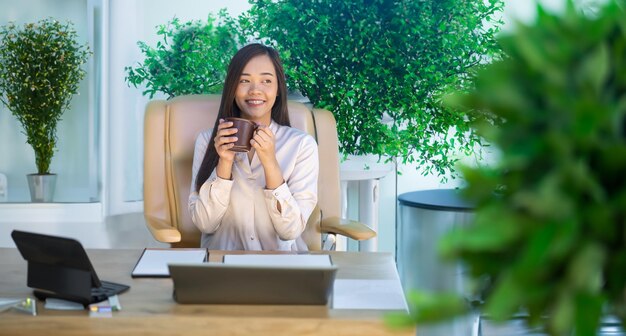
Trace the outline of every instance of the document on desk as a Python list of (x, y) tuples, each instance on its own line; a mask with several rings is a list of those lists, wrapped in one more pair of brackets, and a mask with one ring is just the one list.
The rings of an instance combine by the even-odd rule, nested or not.
[(332, 263), (329, 255), (289, 254), (241, 254), (237, 255), (224, 255), (224, 264), (247, 266), (261, 266), (268, 267), (275, 266), (298, 267), (332, 266)]
[(168, 264), (173, 263), (201, 263), (206, 261), (208, 256), (207, 250), (203, 248), (185, 248), (157, 249), (145, 248), (136, 265), (131, 273), (131, 277), (170, 277), (169, 273)]
[(396, 280), (375, 280), (353, 279), (336, 279), (334, 284), (332, 305), (333, 309), (362, 309), (385, 310), (401, 310), (408, 311), (408, 307), (400, 281)]

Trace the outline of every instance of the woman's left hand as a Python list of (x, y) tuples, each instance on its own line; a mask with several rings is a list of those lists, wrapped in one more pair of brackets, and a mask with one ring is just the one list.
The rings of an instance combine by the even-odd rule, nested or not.
[(258, 125), (258, 126), (254, 133), (251, 143), (252, 146), (255, 150), (263, 166), (266, 167), (267, 164), (270, 164), (276, 161), (275, 142), (275, 138), (273, 133), (269, 127), (264, 125)]
[(265, 173), (266, 185), (266, 189), (272, 190), (280, 186), (284, 181), (279, 165), (276, 158), (275, 145), (275, 138), (273, 133), (268, 126), (259, 125), (251, 141), (251, 145), (255, 150), (262, 165)]

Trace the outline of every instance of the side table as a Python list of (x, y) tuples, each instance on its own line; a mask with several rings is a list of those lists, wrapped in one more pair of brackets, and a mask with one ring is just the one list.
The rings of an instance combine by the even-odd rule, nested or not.
[[(341, 214), (343, 218), (347, 218), (348, 208), (348, 182), (353, 181), (358, 182), (359, 190), (359, 221), (367, 225), (378, 234), (379, 194), (379, 179), (385, 176), (390, 172), (394, 170), (394, 163), (385, 164), (368, 162), (355, 160), (348, 160), (340, 163), (340, 174), (342, 209)], [(359, 242), (359, 249), (362, 251), (378, 251), (378, 237)], [(337, 236), (336, 250), (347, 250), (347, 239), (342, 236)], [(369, 169), (364, 169), (365, 164), (369, 165)]]

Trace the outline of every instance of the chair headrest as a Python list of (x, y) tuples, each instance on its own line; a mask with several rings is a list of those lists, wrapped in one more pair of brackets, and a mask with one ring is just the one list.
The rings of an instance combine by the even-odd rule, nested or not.
[[(220, 95), (192, 95), (176, 97), (168, 102), (167, 124), (166, 129), (170, 150), (170, 154), (174, 160), (191, 160), (193, 157), (194, 143), (197, 136), (200, 132), (213, 127), (219, 110), (220, 100)], [(309, 108), (303, 104), (298, 102), (288, 101), (288, 107), (291, 126), (302, 130), (316, 138), (315, 133), (315, 124)]]

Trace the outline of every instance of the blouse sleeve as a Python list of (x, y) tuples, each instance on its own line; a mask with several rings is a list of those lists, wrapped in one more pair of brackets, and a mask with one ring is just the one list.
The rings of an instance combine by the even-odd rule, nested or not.
[(202, 185), (197, 193), (195, 186), (197, 174), (202, 162), (208, 146), (211, 131), (206, 131), (199, 134), (196, 140), (194, 154), (192, 169), (192, 180), (188, 206), (191, 216), (193, 222), (199, 230), (205, 233), (212, 233), (216, 231), (220, 224), (223, 216), (227, 209), (232, 187), (232, 181), (219, 178), (214, 170), (206, 181)]
[[(314, 139), (310, 136), (306, 136), (297, 148), (295, 165), (292, 174), (288, 177), (284, 183), (274, 190), (265, 190), (265, 200), (275, 231), (282, 240), (293, 240), (299, 237), (305, 229), (308, 219), (317, 203), (317, 189), (319, 170), (318, 148)], [(280, 212), (277, 205), (280, 204)]]

